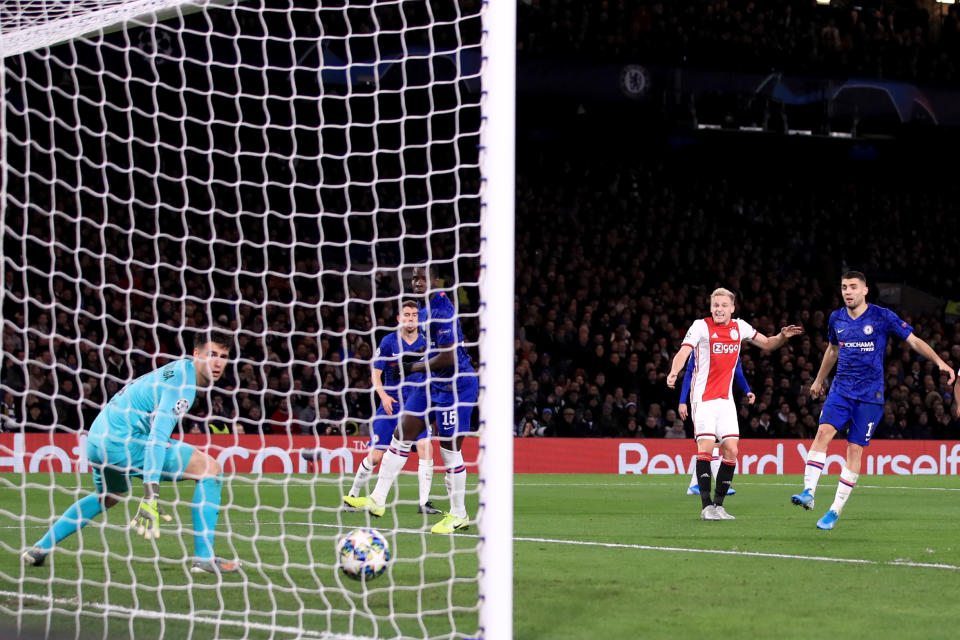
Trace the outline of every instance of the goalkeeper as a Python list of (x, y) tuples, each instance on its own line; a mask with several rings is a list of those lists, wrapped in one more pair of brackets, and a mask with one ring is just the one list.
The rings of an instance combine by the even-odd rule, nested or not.
[(24, 552), (22, 558), (27, 565), (41, 566), (57, 543), (86, 526), (95, 516), (117, 504), (130, 489), (130, 477), (143, 477), (144, 494), (137, 512), (130, 524), (131, 529), (148, 540), (159, 536), (159, 519), (171, 520), (158, 503), (160, 480), (196, 480), (192, 511), (195, 555), (191, 563), (191, 573), (234, 573), (241, 564), (214, 556), (214, 534), (220, 510), (222, 479), (221, 469), (216, 460), (186, 443), (170, 440), (177, 421), (192, 407), (198, 388), (209, 387), (221, 377), (229, 357), (231, 337), (222, 331), (200, 331), (195, 335), (193, 357), (176, 360), (129, 383), (116, 393), (94, 421), (87, 440), (87, 455), (92, 468), (96, 492), (77, 501), (62, 515), (36, 544)]

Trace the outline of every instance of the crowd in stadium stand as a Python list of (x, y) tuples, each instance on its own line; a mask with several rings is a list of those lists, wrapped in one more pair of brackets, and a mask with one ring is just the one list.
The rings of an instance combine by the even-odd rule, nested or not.
[[(745, 437), (812, 437), (821, 405), (807, 392), (824, 352), (827, 317), (842, 304), (836, 286), (845, 267), (907, 283), (945, 299), (960, 299), (956, 244), (960, 223), (947, 214), (960, 195), (946, 180), (887, 180), (882, 176), (854, 183), (762, 176), (754, 170), (717, 172), (643, 160), (596, 158), (589, 143), (566, 154), (544, 154), (520, 168), (517, 199), (515, 432), (517, 436), (687, 437), (691, 426), (677, 419), (678, 394), (663, 382), (686, 327), (707, 313), (709, 292), (719, 285), (739, 292), (738, 314), (768, 336), (790, 322), (803, 325), (807, 333), (771, 356), (747, 347), (742, 366), (758, 400), (752, 406), (737, 395)], [(189, 329), (212, 322), (245, 329), (238, 334), (237, 368), (184, 421), (183, 430), (246, 433), (362, 433), (374, 407), (368, 367), (380, 327), (393, 326), (400, 285), (387, 279), (376, 284), (379, 301), (371, 312), (363, 297), (339, 273), (323, 277), (314, 245), (326, 236), (321, 229), (297, 229), (308, 250), (301, 254), (285, 249), (291, 223), (256, 212), (215, 221), (170, 218), (162, 235), (152, 214), (133, 221), (134, 211), (94, 215), (99, 200), (46, 202), (42, 189), (30, 195), (36, 212), (64, 211), (47, 217), (7, 208), (4, 223), (3, 361), (0, 367), (0, 419), (6, 429), (84, 429), (123, 383), (184, 352)], [(630, 61), (828, 74), (858, 74), (941, 83), (956, 79), (960, 48), (956, 7), (951, 6), (933, 34), (925, 10), (884, 3), (885, 8), (821, 7), (800, 0), (685, 2), (526, 0), (519, 5), (518, 47), (521, 57)], [(960, 424), (952, 418), (952, 391), (932, 365), (895, 340), (887, 356), (887, 406), (876, 437), (960, 438)], [(960, 366), (960, 325), (948, 324), (944, 315), (901, 310), (902, 316), (954, 367)], [(476, 339), (476, 326), (467, 325), (467, 339)]]
[[(845, 267), (898, 276), (946, 299), (960, 299), (954, 239), (960, 236), (958, 223), (943, 214), (957, 191), (877, 181), (861, 190), (842, 180), (800, 185), (746, 171), (741, 178), (720, 178), (696, 167), (633, 161), (550, 162), (547, 154), (522, 169), (518, 186), (516, 319), (516, 436), (685, 437), (691, 431), (677, 416), (678, 394), (663, 383), (688, 324), (708, 313), (708, 294), (719, 285), (739, 293), (738, 314), (768, 336), (790, 323), (802, 324), (807, 333), (772, 355), (747, 347), (741, 356), (745, 375), (758, 399), (751, 406), (738, 394), (742, 433), (747, 437), (812, 437), (821, 405), (808, 394), (824, 351), (828, 313), (841, 306), (838, 277)], [(6, 241), (6, 256), (36, 266), (36, 271), (5, 270), (2, 416), (7, 424), (26, 423), (28, 429), (84, 428), (121, 384), (155, 367), (154, 354), (181, 354), (181, 335), (170, 327), (202, 326), (207, 320), (203, 303), (174, 304), (186, 290), (201, 301), (216, 292), (215, 322), (247, 328), (238, 334), (238, 365), (184, 422), (184, 431), (267, 433), (363, 433), (373, 407), (368, 366), (377, 338), (368, 304), (343, 304), (342, 277), (318, 284), (316, 258), (295, 261), (296, 278), (216, 279), (231, 270), (236, 255), (226, 250), (215, 259), (223, 271), (211, 270), (207, 248), (196, 242), (185, 270), (178, 251), (163, 251), (172, 264), (156, 271), (145, 267), (158, 249), (146, 234), (125, 245), (122, 232), (104, 233), (95, 225), (80, 225), (79, 243), (91, 251), (76, 254), (45, 244), (51, 230), (10, 213), (8, 229), (24, 228), (36, 242)], [(951, 416), (952, 390), (931, 363), (921, 360), (901, 342), (893, 341), (886, 359), (887, 389), (885, 413), (877, 438), (958, 438), (960, 426)], [(903, 309), (902, 317), (954, 367), (960, 366), (960, 325), (946, 324), (943, 314), (919, 315)], [(390, 327), (397, 312), (389, 301), (377, 305), (375, 324)], [(399, 282), (382, 281), (380, 298), (399, 293)], [(52, 261), (60, 277), (39, 277)], [(218, 236), (230, 242), (237, 230), (219, 229)], [(92, 251), (112, 256), (100, 268)], [(72, 280), (79, 272), (86, 280), (78, 290)], [(258, 225), (243, 230), (255, 241)], [(847, 239), (847, 229), (857, 229), (856, 242)], [(65, 230), (54, 229), (54, 237), (71, 237)], [(19, 303), (26, 291), (34, 302)]]
[(931, 25), (929, 13), (912, 2), (857, 3), (836, 1), (825, 7), (808, 0), (776, 0), (768, 3), (749, 0), (722, 0), (665, 2), (658, 0), (606, 0), (599, 3), (581, 0), (524, 0), (518, 7), (518, 51), (521, 56), (603, 61), (613, 61), (765, 72), (774, 70), (802, 74), (867, 76), (927, 83), (948, 83), (957, 79), (960, 66), (960, 12), (952, 5)]

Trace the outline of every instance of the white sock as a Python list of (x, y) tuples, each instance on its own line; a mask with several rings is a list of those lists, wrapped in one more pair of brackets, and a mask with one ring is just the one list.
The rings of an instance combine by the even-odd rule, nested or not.
[(715, 480), (720, 467), (721, 462), (721, 458), (720, 451), (719, 447), (715, 447), (712, 454), (711, 467), (711, 472), (714, 479)]
[(465, 500), (466, 472), (461, 452), (449, 451), (441, 447), (441, 452), (446, 469), (445, 480), (450, 500), (450, 513), (459, 518), (466, 518)]
[(808, 453), (804, 476), (804, 489), (809, 489), (812, 495), (815, 493), (819, 480), (825, 466), (826, 452), (819, 452), (810, 450)]
[(429, 501), (432, 484), (432, 480), (434, 472), (433, 460), (426, 460), (420, 459), (418, 469), (419, 491), (419, 505), (425, 504)]
[(850, 496), (860, 474), (851, 472), (845, 467), (841, 473), (834, 501), (830, 508), (839, 515), (842, 511), (847, 500)]
[(354, 497), (358, 497), (360, 494), (362, 489), (364, 489), (372, 473), (373, 467), (370, 461), (369, 453), (361, 462), (358, 469), (349, 492), (348, 495)]
[(400, 442), (395, 437), (381, 460), (377, 484), (370, 496), (377, 505), (384, 505), (390, 491), (408, 458), (412, 444), (412, 442)]

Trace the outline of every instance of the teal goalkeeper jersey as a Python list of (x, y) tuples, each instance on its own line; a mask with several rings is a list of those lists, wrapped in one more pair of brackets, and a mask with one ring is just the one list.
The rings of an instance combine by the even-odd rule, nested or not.
[(179, 419), (187, 412), (194, 402), (197, 394), (195, 369), (192, 359), (184, 358), (172, 362), (129, 383), (113, 396), (91, 428), (90, 435), (102, 438), (108, 447), (122, 446), (127, 448), (129, 459), (135, 466), (142, 462), (144, 482), (159, 482), (167, 449), (174, 429)]

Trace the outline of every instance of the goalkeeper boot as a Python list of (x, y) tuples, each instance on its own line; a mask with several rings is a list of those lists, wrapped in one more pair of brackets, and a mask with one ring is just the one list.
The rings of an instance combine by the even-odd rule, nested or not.
[(467, 529), (469, 526), (469, 522), (467, 518), (461, 518), (448, 513), (441, 521), (432, 527), (431, 533), (444, 534), (451, 534), (457, 531)]
[(821, 519), (819, 519), (816, 525), (819, 530), (832, 530), (839, 516), (837, 512), (833, 510), (829, 510)]
[(801, 506), (806, 510), (812, 510), (814, 507), (814, 496), (809, 488), (805, 488), (801, 494), (796, 494), (791, 497), (791, 502), (795, 505)]
[(206, 573), (218, 574), (233, 573), (239, 572), (243, 564), (239, 561), (228, 561), (220, 557), (204, 559), (195, 558), (192, 561), (190, 572), (195, 574)]
[(692, 485), (688, 487), (686, 491), (686, 495), (698, 495), (700, 494), (700, 490), (698, 485)]
[(422, 505), (418, 509), (418, 513), (424, 514), (435, 515), (444, 513), (439, 509), (434, 506), (429, 500)]
[(35, 546), (28, 549), (22, 554), (22, 558), (25, 564), (40, 567), (44, 565), (47, 555), (49, 555), (49, 551), (40, 547)]
[(351, 504), (347, 502), (346, 498), (357, 498), (357, 496), (343, 496), (343, 500), (342, 502), (341, 509), (346, 512), (358, 512), (363, 510), (357, 507), (352, 506)]
[(384, 515), (385, 511), (385, 507), (381, 505), (377, 505), (371, 497), (367, 496), (361, 497), (357, 497), (346, 495), (343, 499), (344, 504), (357, 509), (362, 509), (367, 511), (375, 517), (380, 517)]

